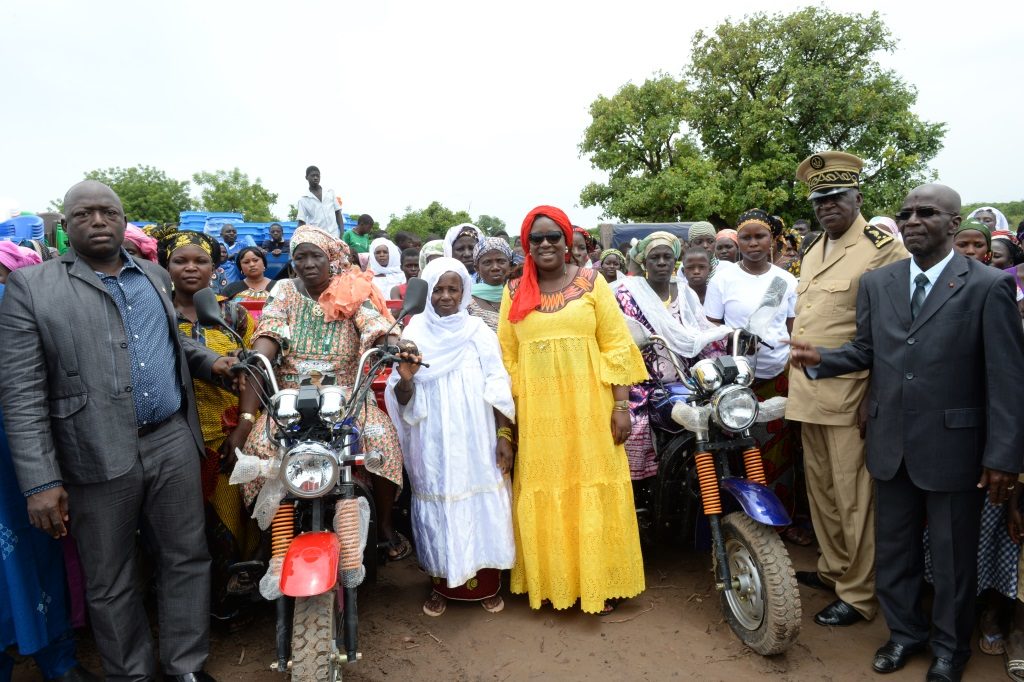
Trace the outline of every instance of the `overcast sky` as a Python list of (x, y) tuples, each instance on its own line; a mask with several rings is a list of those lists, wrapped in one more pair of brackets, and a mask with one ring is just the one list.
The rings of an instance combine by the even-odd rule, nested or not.
[[(515, 230), (528, 209), (543, 202), (561, 206), (579, 225), (597, 224), (601, 210), (578, 208), (579, 192), (587, 182), (602, 178), (577, 151), (594, 97), (612, 94), (627, 81), (641, 82), (659, 69), (677, 75), (687, 66), (693, 32), (756, 11), (793, 11), (807, 2), (542, 1), (494, 2), (203, 1), (1, 0), (0, 11), (0, 197), (14, 198), (23, 210), (41, 211), (90, 169), (149, 164), (185, 180), (195, 171), (240, 168), (278, 194), (281, 218), (305, 189), (304, 168), (319, 165), (324, 183), (343, 198), (345, 212), (372, 214), (378, 221), (437, 200), (451, 208), (499, 216)], [(916, 111), (923, 119), (948, 123), (944, 149), (932, 163), (941, 180), (960, 191), (965, 202), (1023, 199), (1024, 112), (1021, 2), (978, 0), (969, 3), (864, 1), (823, 3), (839, 12), (880, 10), (900, 43), (897, 52), (880, 59), (920, 90)]]

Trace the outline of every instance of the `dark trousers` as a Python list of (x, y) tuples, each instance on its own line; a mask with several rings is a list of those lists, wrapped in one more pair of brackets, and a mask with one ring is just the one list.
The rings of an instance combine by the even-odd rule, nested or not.
[(164, 674), (182, 674), (201, 670), (208, 655), (210, 563), (204, 532), (204, 513), (200, 477), (200, 460), (186, 420), (180, 414), (139, 440), (138, 458), (130, 472), (103, 483), (68, 486), (70, 524), (78, 544), (85, 574), (87, 598), (94, 636), (108, 680), (140, 680), (156, 678), (153, 643), (141, 593), (136, 589), (137, 559), (136, 531), (140, 529), (156, 552), (158, 571), (160, 657)]
[(927, 522), (929, 530), (934, 583), (931, 648), (935, 656), (950, 658), (962, 663), (970, 656), (970, 639), (974, 624), (974, 605), (977, 588), (977, 556), (983, 495), (982, 491), (933, 492), (920, 489), (911, 480), (904, 465), (890, 481), (876, 481), (876, 589), (879, 602), (894, 641), (903, 644), (917, 644), (928, 640), (930, 627), (921, 603), (924, 580), (924, 563), (922, 533)]

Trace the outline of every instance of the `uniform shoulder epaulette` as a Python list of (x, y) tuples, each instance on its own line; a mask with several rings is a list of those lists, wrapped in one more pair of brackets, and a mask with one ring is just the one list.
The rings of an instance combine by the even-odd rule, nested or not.
[(864, 227), (864, 234), (872, 243), (876, 249), (882, 248), (885, 245), (893, 241), (894, 237), (889, 233), (875, 226), (869, 224)]
[(803, 253), (807, 253), (821, 238), (825, 233), (822, 231), (818, 231), (813, 233), (814, 235), (806, 245), (802, 249)]

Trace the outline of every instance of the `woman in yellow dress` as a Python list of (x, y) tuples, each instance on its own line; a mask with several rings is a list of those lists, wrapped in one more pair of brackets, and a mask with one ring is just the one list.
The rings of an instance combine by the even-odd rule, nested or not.
[(621, 312), (608, 285), (595, 269), (580, 268), (568, 262), (568, 245), (572, 243), (572, 224), (557, 207), (539, 206), (527, 215), (521, 228), (521, 243), (528, 247), (523, 277), (512, 281), (502, 296), (498, 334), (506, 367), (511, 377), (519, 426), (518, 448), (513, 486), (513, 515), (517, 560), (511, 574), (511, 592), (528, 594), (533, 609), (548, 601), (557, 609), (570, 608), (578, 599), (583, 612), (609, 614), (619, 600), (635, 596), (645, 589), (644, 572), (628, 464), (623, 444), (630, 433), (629, 387), (648, 378), (642, 357), (629, 334)]

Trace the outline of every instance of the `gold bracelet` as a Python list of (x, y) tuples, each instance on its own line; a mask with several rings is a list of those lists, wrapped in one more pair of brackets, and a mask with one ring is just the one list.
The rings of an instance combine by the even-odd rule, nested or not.
[(239, 419), (248, 421), (254, 425), (257, 417), (251, 413), (246, 413), (239, 414)]
[(629, 404), (628, 400), (624, 400), (620, 401), (615, 401), (614, 403), (613, 410), (618, 411), (629, 411)]
[(513, 433), (511, 427), (502, 427), (497, 430), (497, 438), (503, 438), (509, 441), (510, 443), (513, 442)]

